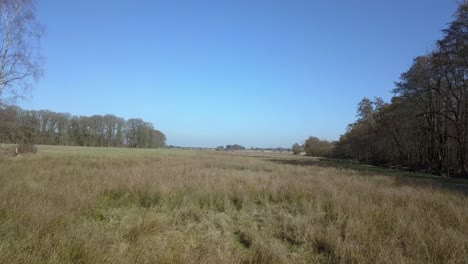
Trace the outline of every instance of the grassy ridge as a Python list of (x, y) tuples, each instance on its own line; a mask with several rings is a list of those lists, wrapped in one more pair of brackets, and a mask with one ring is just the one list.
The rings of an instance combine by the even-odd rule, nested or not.
[(53, 147), (39, 147), (39, 154), (0, 160), (0, 259), (6, 263), (206, 263), (364, 263), (466, 263), (468, 247), (468, 197), (463, 193), (427, 185), (408, 184), (399, 177), (381, 176), (362, 177), (359, 171), (337, 168), (281, 162), (276, 161), (303, 159), (289, 156), (182, 151)]

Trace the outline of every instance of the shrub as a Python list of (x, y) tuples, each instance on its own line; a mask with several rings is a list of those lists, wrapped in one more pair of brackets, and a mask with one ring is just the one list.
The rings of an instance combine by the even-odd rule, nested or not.
[(37, 147), (35, 145), (31, 144), (19, 144), (16, 149), (16, 154), (20, 154), (33, 153), (33, 154), (37, 153)]

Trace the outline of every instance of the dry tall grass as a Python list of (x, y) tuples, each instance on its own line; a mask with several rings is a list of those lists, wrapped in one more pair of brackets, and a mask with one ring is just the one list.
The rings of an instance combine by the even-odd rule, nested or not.
[(104, 155), (119, 150), (101, 150), (97, 153), (57, 152), (38, 149), (40, 154), (14, 158), (0, 159), (0, 259), (2, 263), (468, 263), (468, 199), (465, 194), (427, 187), (407, 186), (397, 178), (386, 176), (360, 176), (358, 172), (312, 166), (299, 166), (275, 163), (261, 157), (230, 156), (185, 152), (183, 156), (172, 153), (127, 151), (117, 155)]

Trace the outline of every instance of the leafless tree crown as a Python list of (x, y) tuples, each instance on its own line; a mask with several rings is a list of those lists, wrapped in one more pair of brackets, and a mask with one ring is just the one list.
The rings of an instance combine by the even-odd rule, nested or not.
[(13, 101), (24, 96), (32, 81), (36, 80), (42, 76), (42, 68), (39, 42), (43, 33), (43, 26), (37, 21), (35, 13), (36, 9), (33, 0), (0, 0), (0, 106)]

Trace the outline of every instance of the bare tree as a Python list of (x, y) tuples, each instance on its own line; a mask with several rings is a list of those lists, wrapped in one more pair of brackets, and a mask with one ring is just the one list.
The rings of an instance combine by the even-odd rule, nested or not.
[(24, 97), (25, 92), (29, 87), (32, 80), (36, 80), (42, 76), (42, 69), (39, 42), (44, 30), (42, 26), (36, 19), (35, 13), (36, 9), (33, 0), (0, 0), (0, 106), (13, 101), (20, 97)]

